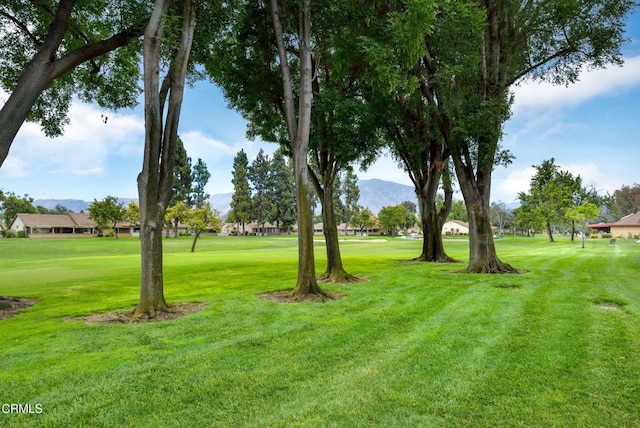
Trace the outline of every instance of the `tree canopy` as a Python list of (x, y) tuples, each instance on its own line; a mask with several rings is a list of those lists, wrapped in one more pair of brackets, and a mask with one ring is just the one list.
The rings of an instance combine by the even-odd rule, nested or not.
[(140, 39), (149, 16), (151, 6), (148, 1), (103, 0), (91, 1), (61, 0), (54, 2), (7, 0), (0, 7), (0, 86), (12, 94), (0, 110), (0, 167), (6, 158), (14, 138), (23, 122), (27, 120), (39, 123), (47, 136), (59, 136), (68, 122), (67, 113), (73, 96), (85, 101), (92, 101), (105, 108), (121, 108), (135, 105), (139, 94), (140, 66)]

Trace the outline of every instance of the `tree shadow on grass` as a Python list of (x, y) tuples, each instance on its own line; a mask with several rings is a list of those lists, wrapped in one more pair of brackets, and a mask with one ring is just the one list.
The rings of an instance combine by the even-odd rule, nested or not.
[(7, 319), (18, 315), (21, 309), (29, 308), (34, 305), (36, 301), (32, 299), (20, 298), (8, 297), (4, 296), (0, 296), (0, 320)]
[(78, 317), (68, 317), (64, 319), (67, 321), (78, 321), (87, 324), (125, 324), (132, 323), (134, 324), (152, 322), (161, 322), (180, 318), (184, 316), (199, 312), (205, 309), (208, 303), (204, 302), (177, 302), (170, 304), (170, 312), (157, 312), (153, 318), (147, 315), (136, 318), (132, 317), (136, 308), (131, 309), (106, 313), (101, 313)]

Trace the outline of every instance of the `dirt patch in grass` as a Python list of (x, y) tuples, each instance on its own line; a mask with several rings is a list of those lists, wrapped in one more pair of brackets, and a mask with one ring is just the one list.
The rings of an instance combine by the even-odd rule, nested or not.
[(24, 309), (33, 306), (36, 302), (35, 300), (23, 298), (19, 298), (0, 296), (0, 320), (2, 320), (13, 317), (18, 315), (20, 309)]
[(262, 299), (273, 301), (279, 303), (325, 303), (332, 300), (340, 300), (346, 298), (346, 295), (340, 293), (325, 291), (329, 298), (319, 295), (309, 294), (305, 299), (301, 300), (291, 301), (289, 297), (292, 290), (288, 289), (289, 290), (280, 290), (257, 294), (256, 297)]
[(144, 316), (139, 318), (133, 318), (134, 309), (125, 310), (106, 313), (95, 314), (81, 317), (70, 317), (64, 319), (68, 321), (79, 321), (88, 324), (118, 324), (135, 323), (158, 322), (166, 321), (180, 318), (184, 316), (202, 311), (208, 304), (204, 302), (178, 302), (170, 304), (170, 312), (159, 312), (153, 317)]
[(495, 288), (506, 289), (519, 289), (523, 287), (521, 285), (513, 284), (498, 284), (494, 285)]
[(612, 299), (595, 299), (594, 304), (599, 308), (605, 310), (623, 310), (627, 303), (618, 300)]

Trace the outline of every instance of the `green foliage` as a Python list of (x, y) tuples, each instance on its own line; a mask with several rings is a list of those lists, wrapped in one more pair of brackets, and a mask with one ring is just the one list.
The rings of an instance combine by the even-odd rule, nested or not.
[(358, 185), (358, 178), (354, 173), (352, 168), (347, 168), (344, 174), (344, 179), (341, 180), (342, 186), (342, 194), (344, 198), (344, 210), (342, 219), (342, 222), (349, 224), (350, 220), (358, 208), (358, 203), (360, 195), (360, 191)]
[(279, 149), (274, 153), (271, 165), (271, 176), (270, 180), (273, 186), (269, 198), (271, 201), (271, 209), (267, 215), (267, 220), (272, 223), (277, 224), (280, 228), (288, 229), (296, 223), (295, 189), (292, 166), (288, 164), (283, 151)]
[(233, 164), (233, 175), (232, 182), (234, 186), (234, 191), (231, 202), (231, 210), (227, 216), (227, 221), (237, 223), (248, 223), (251, 219), (251, 210), (252, 210), (250, 189), (248, 175), (248, 160), (245, 152), (241, 150), (234, 159)]
[(183, 202), (190, 206), (192, 203), (192, 195), (191, 195), (194, 178), (192, 171), (191, 160), (187, 153), (183, 143), (179, 136), (177, 137), (176, 144), (176, 155), (173, 174), (174, 174), (172, 190), (172, 197), (170, 205), (173, 205), (179, 201)]
[[(404, 227), (407, 222), (407, 211), (404, 206), (400, 205), (395, 206), (386, 206), (382, 207), (378, 215), (378, 219), (381, 227), (390, 230), (391, 235), (395, 235), (400, 227)], [(415, 216), (414, 218), (414, 224), (415, 222)]]
[(529, 193), (520, 192), (519, 197), (522, 209), (518, 213), (528, 213), (527, 218), (543, 219), (549, 231), (552, 224), (564, 221), (566, 211), (573, 205), (582, 188), (580, 176), (574, 178), (572, 174), (567, 171), (561, 171), (554, 158), (542, 162), (539, 166), (535, 166), (536, 172), (531, 180)]
[(615, 208), (617, 209), (617, 213), (619, 217), (625, 216), (630, 214), (634, 214), (640, 210), (640, 184), (635, 183), (633, 186), (624, 185), (619, 189), (615, 190), (613, 197), (615, 201)]
[(364, 208), (358, 205), (352, 215), (349, 223), (359, 229), (361, 233), (362, 233), (375, 226), (375, 220), (372, 213), (368, 208)]
[(272, 162), (261, 148), (256, 158), (251, 164), (248, 170), (248, 175), (253, 189), (252, 204), (253, 209), (252, 216), (258, 223), (260, 227), (266, 220), (268, 213), (272, 211), (272, 206), (278, 197), (277, 193), (274, 190), (274, 182), (271, 180), (275, 177), (272, 172)]
[(454, 200), (452, 204), (452, 208), (448, 218), (450, 219), (463, 221), (466, 222), (468, 221), (468, 216), (466, 208), (464, 201), (460, 200)]
[(37, 214), (38, 212), (37, 208), (33, 206), (34, 199), (27, 194), (26, 194), (21, 197), (12, 192), (3, 192), (0, 196), (0, 210), (3, 214), (6, 227), (9, 227), (15, 216), (19, 213), (30, 213)]
[[(122, 48), (81, 64), (68, 73), (58, 78), (44, 90), (28, 116), (27, 120), (39, 123), (47, 136), (60, 136), (68, 120), (67, 114), (73, 95), (78, 96), (82, 101), (95, 102), (103, 108), (120, 108), (134, 106), (141, 91), (138, 85), (140, 77), (140, 59), (141, 45), (139, 39), (134, 39)], [(0, 7), (0, 54), (0, 87), (11, 92), (30, 61), (42, 45), (50, 28), (56, 8), (56, 4), (28, 1), (6, 0)], [(134, 26), (140, 26), (149, 14), (149, 1), (135, 2), (120, 0), (98, 0), (90, 2), (75, 2), (71, 21), (58, 50), (59, 58)]]
[(128, 205), (126, 210), (124, 219), (132, 224), (136, 225), (140, 225), (140, 208), (138, 204), (134, 201), (130, 201)]
[[(102, 201), (94, 200), (88, 207), (89, 216), (97, 225), (99, 229), (103, 229), (108, 226), (112, 226), (115, 233), (117, 223), (123, 221), (127, 213), (127, 209), (121, 204), (115, 196), (106, 196)], [(114, 235), (117, 239), (117, 234)]]
[(196, 163), (193, 167), (192, 178), (193, 176), (193, 186), (191, 190), (191, 194), (192, 204), (197, 207), (202, 205), (210, 196), (205, 192), (205, 188), (211, 176), (206, 164), (202, 159), (198, 158)]

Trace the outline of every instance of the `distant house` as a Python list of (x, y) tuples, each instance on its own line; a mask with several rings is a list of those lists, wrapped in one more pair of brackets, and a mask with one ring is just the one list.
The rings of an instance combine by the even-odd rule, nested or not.
[(598, 233), (609, 233), (611, 232), (610, 223), (598, 223), (594, 224), (589, 224), (588, 228), (594, 230)]
[(628, 215), (624, 217), (618, 221), (609, 225), (611, 233), (614, 238), (626, 238), (630, 239), (637, 238), (640, 234), (640, 212), (636, 212), (638, 213)]
[[(337, 225), (337, 230), (339, 235), (360, 235), (360, 229), (353, 225), (345, 223), (341, 223)], [(380, 235), (382, 231), (378, 223), (377, 219), (375, 219), (375, 224), (372, 228), (365, 229), (361, 232), (366, 236), (367, 235)], [(314, 234), (324, 234), (324, 227), (323, 223), (315, 223), (314, 226)]]
[(442, 235), (469, 235), (469, 224), (465, 222), (458, 220), (449, 220), (444, 223), (442, 230)]
[[(14, 218), (8, 228), (15, 234), (22, 231), (28, 236), (32, 237), (87, 236), (94, 236), (98, 231), (97, 224), (89, 218), (89, 214), (85, 213), (51, 214), (37, 214), (19, 213)], [(135, 236), (139, 235), (139, 227), (128, 222), (116, 223), (116, 228), (119, 235), (126, 235)], [(107, 228), (104, 232), (108, 232), (111, 228)]]

